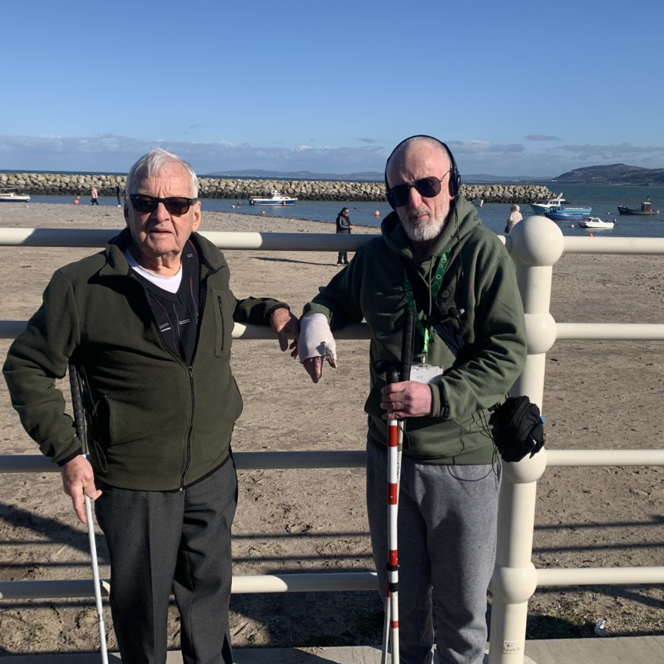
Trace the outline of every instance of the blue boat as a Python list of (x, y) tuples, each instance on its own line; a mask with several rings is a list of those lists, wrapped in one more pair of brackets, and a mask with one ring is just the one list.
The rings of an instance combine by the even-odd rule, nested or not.
[[(542, 203), (531, 203), (530, 206), (536, 214), (547, 216), (552, 213), (566, 214), (575, 215), (578, 219), (591, 214), (592, 207), (580, 207), (564, 206), (565, 201), (562, 192), (557, 196)], [(567, 219), (571, 217), (560, 217), (560, 220)]]
[(548, 218), (555, 221), (580, 221), (584, 219), (587, 215), (584, 213), (570, 212), (565, 209), (558, 211), (551, 211), (543, 214)]

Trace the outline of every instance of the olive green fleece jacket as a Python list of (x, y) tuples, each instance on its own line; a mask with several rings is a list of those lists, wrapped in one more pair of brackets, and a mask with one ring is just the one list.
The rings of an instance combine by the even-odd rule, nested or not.
[(192, 367), (188, 367), (163, 341), (141, 282), (132, 276), (123, 252), (132, 239), (126, 228), (101, 252), (57, 270), (44, 292), (43, 304), (11, 346), (3, 369), (13, 404), (28, 434), (38, 443), (42, 452), (57, 462), (69, 459), (81, 449), (71, 418), (66, 413), (63, 395), (54, 385), (55, 379), (63, 378), (71, 361), (81, 368), (88, 380), (83, 396), (86, 409), (90, 455), (96, 478), (102, 483), (118, 488), (163, 491), (177, 490), (209, 474), (228, 458), (233, 427), (242, 410), (242, 400), (230, 368), (231, 338), (234, 321), (268, 325), (272, 310), (286, 305), (271, 299), (236, 299), (229, 287), (229, 268), (220, 250), (197, 233), (190, 236), (199, 253), (201, 278), (198, 337)]
[[(369, 441), (377, 445), (386, 445), (386, 422), (381, 417), (380, 392), (385, 383), (375, 372), (375, 362), (383, 359), (400, 367), (404, 314), (407, 304), (403, 259), (414, 265), (431, 299), (431, 285), (439, 256), (447, 254), (446, 268), (437, 301), (440, 310), (445, 314), (453, 307), (464, 314), (443, 324), (447, 330), (459, 333), (464, 345), (457, 357), (437, 332), (429, 343), (428, 363), (442, 367), (445, 375), (431, 387), (432, 407), (429, 416), (407, 419), (403, 453), (422, 462), (440, 464), (489, 464), (495, 458), (488, 409), (499, 401), (511, 387), (522, 370), (526, 356), (525, 321), (513, 263), (504, 246), (494, 233), (482, 225), (472, 204), (459, 195), (439, 240), (429, 254), (420, 259), (414, 258), (410, 243), (395, 211), (382, 221), (382, 237), (371, 241), (357, 253), (349, 266), (333, 278), (305, 308), (304, 316), (323, 312), (328, 318), (333, 331), (365, 319), (370, 331), (371, 386), (365, 409), (369, 415)], [(418, 301), (418, 318), (431, 308), (431, 302)], [(422, 351), (422, 335), (415, 330), (415, 353)]]

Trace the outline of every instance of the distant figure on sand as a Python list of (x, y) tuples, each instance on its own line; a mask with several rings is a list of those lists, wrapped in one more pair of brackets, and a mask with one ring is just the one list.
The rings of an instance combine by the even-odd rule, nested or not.
[(520, 209), (519, 205), (513, 204), (511, 207), (511, 211), (507, 221), (504, 233), (509, 234), (514, 226), (523, 219)]
[(122, 195), (122, 190), (119, 184), (116, 184), (115, 188), (115, 192), (117, 201), (117, 205), (118, 207), (122, 207), (121, 197)]
[(97, 189), (93, 186), (91, 190), (91, 200), (90, 204), (93, 205), (99, 205), (98, 200), (98, 193)]
[[(337, 216), (336, 221), (336, 234), (350, 234), (353, 228), (350, 222), (349, 215), (349, 208), (344, 207)], [(347, 252), (338, 252), (338, 256), (337, 265), (347, 265), (349, 261), (348, 262)]]

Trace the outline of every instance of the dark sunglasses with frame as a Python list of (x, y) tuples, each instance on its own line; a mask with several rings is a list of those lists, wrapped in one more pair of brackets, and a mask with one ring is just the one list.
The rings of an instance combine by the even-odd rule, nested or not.
[(433, 176), (420, 179), (410, 184), (401, 184), (390, 188), (389, 193), (392, 203), (396, 207), (400, 207), (405, 205), (409, 202), (410, 190), (413, 187), (422, 197), (431, 198), (437, 196), (440, 192), (442, 187), (441, 183), (450, 172), (449, 170), (440, 178)]
[(169, 213), (176, 216), (179, 216), (187, 213), (192, 205), (198, 200), (197, 198), (173, 197), (162, 198), (139, 194), (133, 194), (129, 196), (134, 210), (141, 213), (152, 213), (157, 208), (159, 203), (163, 203)]

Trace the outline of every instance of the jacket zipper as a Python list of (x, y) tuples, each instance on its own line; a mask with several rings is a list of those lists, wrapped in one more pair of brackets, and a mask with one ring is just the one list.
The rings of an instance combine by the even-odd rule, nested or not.
[(192, 452), (192, 436), (194, 427), (195, 415), (195, 410), (196, 404), (194, 387), (193, 370), (193, 366), (187, 366), (191, 393), (191, 417), (187, 434), (186, 449), (186, 459), (185, 466), (181, 475), (180, 487), (180, 491), (184, 490), (185, 483), (185, 479), (191, 464)]
[(186, 457), (185, 466), (181, 475), (180, 486), (179, 491), (184, 491), (186, 476), (191, 465), (192, 455), (192, 437), (194, 428), (196, 404), (194, 379), (193, 372), (193, 365), (198, 347), (201, 327), (204, 313), (204, 309), (207, 297), (207, 276), (201, 280), (199, 287), (199, 317), (197, 323), (197, 334), (195, 347), (191, 365), (187, 367), (188, 371), (191, 397), (191, 417), (188, 430), (186, 444)]

